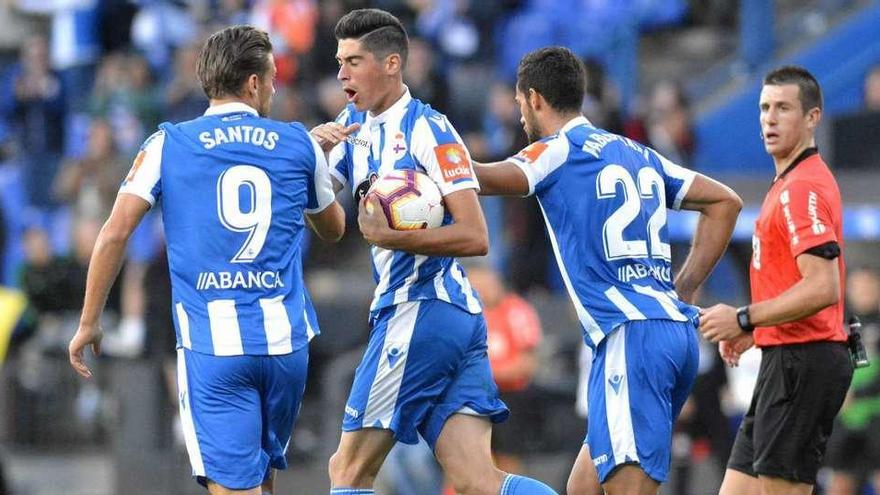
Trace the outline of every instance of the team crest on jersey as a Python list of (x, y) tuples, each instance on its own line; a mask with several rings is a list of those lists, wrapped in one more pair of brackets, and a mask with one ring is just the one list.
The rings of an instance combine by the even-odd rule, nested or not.
[(372, 172), (362, 181), (358, 185), (355, 189), (354, 194), (354, 198), (359, 202), (364, 198), (367, 193), (374, 182), (378, 179), (378, 175), (374, 172)]
[(520, 159), (530, 164), (534, 163), (549, 146), (544, 142), (535, 142), (522, 150), (515, 156)]
[(435, 154), (445, 182), (457, 183), (463, 180), (472, 180), (472, 175), (470, 163), (467, 153), (462, 145), (458, 143), (451, 143), (438, 146), (434, 148)]
[(406, 143), (405, 137), (403, 133), (398, 132), (394, 137), (392, 144), (392, 149), (394, 153), (394, 159), (399, 160), (404, 157), (408, 149)]

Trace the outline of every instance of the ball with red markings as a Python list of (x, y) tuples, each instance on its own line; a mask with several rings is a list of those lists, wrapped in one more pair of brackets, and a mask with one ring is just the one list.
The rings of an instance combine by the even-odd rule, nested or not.
[[(391, 172), (375, 181), (367, 193), (368, 198), (372, 197), (377, 199), (391, 227), (397, 230), (414, 230), (439, 227), (442, 223), (445, 211), (441, 194), (439, 189), (434, 181), (424, 173), (410, 169), (399, 169)], [(367, 201), (368, 214), (373, 204)]]

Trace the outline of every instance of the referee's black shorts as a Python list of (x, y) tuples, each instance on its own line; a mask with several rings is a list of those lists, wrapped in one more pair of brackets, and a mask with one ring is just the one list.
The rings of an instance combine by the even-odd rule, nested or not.
[(841, 407), (850, 384), (853, 372), (849, 351), (845, 343), (829, 342), (806, 343), (775, 346), (763, 348), (760, 368), (751, 404), (738, 431), (727, 467), (752, 476), (763, 475), (800, 483), (815, 484), (817, 472), (822, 462), (835, 417)]

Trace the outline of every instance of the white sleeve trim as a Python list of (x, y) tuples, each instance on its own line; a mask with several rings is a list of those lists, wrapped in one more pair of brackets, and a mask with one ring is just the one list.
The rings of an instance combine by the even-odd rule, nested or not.
[[(437, 184), (442, 196), (446, 196), (455, 192), (471, 189), (479, 192), (479, 184), (474, 171), (470, 154), (455, 129), (451, 128), (452, 133), (455, 138), (455, 142), (439, 144), (425, 116), (421, 116), (415, 122), (410, 140), (411, 154), (424, 168), (428, 176)], [(444, 169), (437, 156), (438, 150), (441, 146), (446, 147), (452, 147), (464, 153), (467, 164), (467, 177), (457, 183), (453, 180), (448, 180), (444, 174)], [(465, 174), (463, 167), (460, 173)], [(446, 120), (446, 125), (452, 126)]]
[(145, 146), (139, 151), (131, 170), (120, 188), (119, 192), (133, 194), (147, 201), (151, 207), (155, 205), (156, 198), (151, 192), (161, 178), (161, 162), (165, 136), (164, 131), (158, 131), (147, 139)]
[(668, 176), (682, 181), (683, 183), (676, 196), (671, 207), (675, 210), (680, 210), (683, 201), (697, 174), (693, 171), (672, 162), (660, 154), (654, 151), (660, 162), (664, 172)]
[(329, 168), (323, 151), (320, 146), (313, 137), (309, 133), (309, 138), (312, 144), (315, 155), (314, 185), (316, 198), (318, 205), (316, 208), (305, 208), (305, 214), (318, 214), (332, 204), (335, 200), (335, 196), (333, 186), (330, 177), (331, 172)]
[(509, 157), (506, 161), (516, 166), (526, 177), (528, 185), (528, 193), (524, 197), (532, 196), (534, 194), (536, 179), (531, 165), (514, 157)]
[(567, 161), (569, 152), (569, 141), (562, 135), (546, 141), (540, 141), (531, 144), (515, 155), (505, 160), (516, 165), (526, 176), (529, 186), (528, 196), (533, 195), (540, 182), (544, 180)]
[(339, 172), (336, 168), (341, 161), (345, 159), (345, 142), (341, 142), (332, 148), (327, 157), (328, 166), (331, 175), (335, 178), (346, 188), (348, 187), (348, 178)]

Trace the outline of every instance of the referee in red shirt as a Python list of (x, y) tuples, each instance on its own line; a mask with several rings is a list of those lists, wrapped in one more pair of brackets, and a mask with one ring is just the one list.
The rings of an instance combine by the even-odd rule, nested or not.
[(702, 311), (700, 331), (710, 341), (719, 343), (720, 354), (730, 366), (736, 365), (742, 352), (754, 345), (762, 349), (762, 360), (751, 404), (739, 429), (719, 495), (811, 494), (833, 424), (849, 387), (853, 371), (843, 326), (845, 269), (843, 250), (841, 199), (837, 183), (816, 149), (814, 133), (822, 114), (822, 92), (815, 78), (802, 67), (784, 66), (765, 75), (760, 98), (760, 125), (765, 148), (774, 160), (776, 175), (763, 203), (755, 226), (750, 274), (752, 303), (737, 309), (722, 303)]

